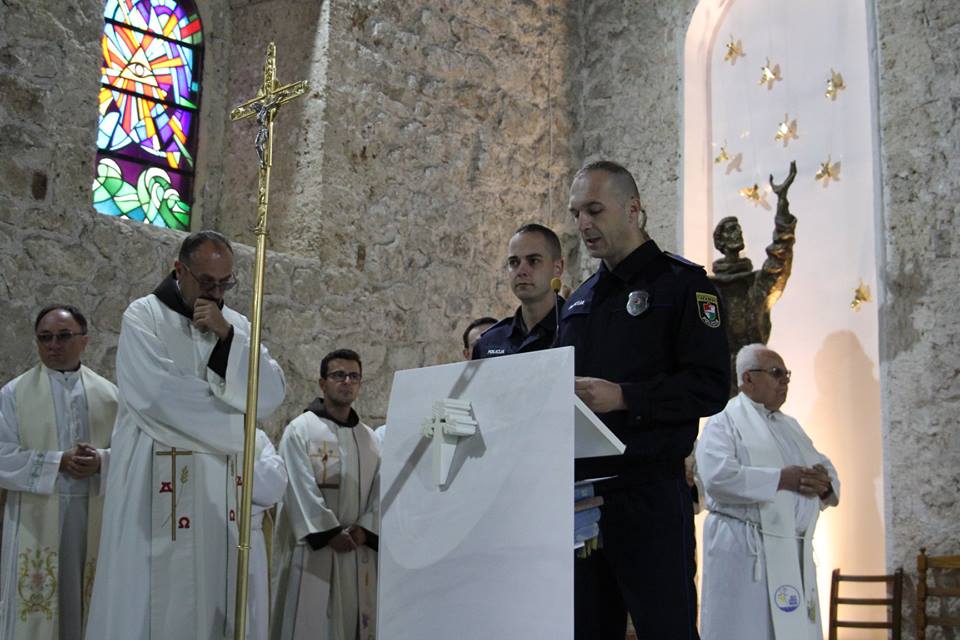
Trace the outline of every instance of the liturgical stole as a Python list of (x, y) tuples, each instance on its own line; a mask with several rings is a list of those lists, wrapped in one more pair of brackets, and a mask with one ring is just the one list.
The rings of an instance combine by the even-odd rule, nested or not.
[[(790, 491), (777, 491), (774, 501), (759, 505), (764, 557), (766, 563), (769, 607), (777, 640), (810, 640), (818, 637), (818, 609), (815, 574), (812, 552), (812, 538), (817, 519), (816, 515), (802, 538), (796, 535), (794, 496)], [(749, 454), (752, 465), (781, 469), (784, 465), (781, 453), (771, 433), (767, 420), (742, 392), (729, 402), (726, 409)], [(794, 419), (784, 416), (783, 428), (788, 430), (801, 452), (804, 466), (811, 466), (819, 462), (819, 457)], [(802, 557), (798, 563), (798, 545), (802, 550)]]
[[(56, 491), (49, 495), (20, 492), (17, 562), (17, 621), (15, 640), (30, 640), (41, 637), (58, 637), (59, 595), (60, 496)], [(38, 365), (19, 377), (14, 390), (21, 446), (39, 451), (35, 465), (41, 466), (45, 452), (60, 450), (59, 437), (49, 376), (42, 365)], [(83, 365), (80, 370), (88, 409), (91, 444), (100, 449), (109, 448), (117, 407), (115, 386)], [(87, 539), (82, 592), (83, 596), (82, 611), (85, 625), (91, 595), (99, 543), (103, 504), (103, 497), (91, 490), (88, 499)]]

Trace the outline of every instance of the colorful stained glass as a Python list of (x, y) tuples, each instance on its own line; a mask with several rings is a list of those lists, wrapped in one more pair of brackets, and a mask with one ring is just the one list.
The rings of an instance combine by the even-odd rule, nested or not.
[(101, 80), (104, 84), (160, 100), (167, 100), (175, 104), (196, 109), (196, 84), (193, 80), (194, 60), (194, 50), (190, 47), (112, 23), (106, 23), (102, 40), (103, 65)]
[(202, 29), (198, 15), (191, 3), (172, 0), (106, 0), (104, 12), (105, 22), (101, 43), (103, 56), (99, 105), (97, 176), (94, 182), (94, 205), (101, 212), (180, 229), (188, 229), (196, 139), (196, 113), (199, 107)]
[(201, 44), (201, 26), (196, 10), (188, 9), (185, 2), (173, 0), (106, 0), (104, 14), (106, 20), (127, 24), (137, 29), (163, 35), (164, 37), (188, 44), (197, 45)]
[(190, 204), (184, 201), (181, 194), (191, 186), (189, 177), (170, 173), (159, 167), (144, 167), (139, 163), (106, 157), (99, 160), (93, 187), (95, 208), (102, 213), (131, 219), (180, 230), (189, 230)]
[(191, 122), (195, 112), (101, 88), (101, 101), (105, 92), (110, 94), (102, 103), (98, 131), (98, 149), (122, 152), (125, 156), (138, 158), (148, 161), (161, 161), (171, 168), (178, 169), (193, 167), (193, 157), (187, 146)]

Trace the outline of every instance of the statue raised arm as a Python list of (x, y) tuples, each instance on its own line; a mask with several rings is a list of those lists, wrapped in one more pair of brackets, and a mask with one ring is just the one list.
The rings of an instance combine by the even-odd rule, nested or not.
[(783, 293), (791, 272), (795, 239), (796, 218), (790, 213), (787, 193), (796, 175), (796, 162), (791, 162), (788, 175), (782, 183), (776, 184), (770, 175), (770, 186), (778, 198), (771, 244), (766, 249), (767, 257), (760, 269), (754, 271), (750, 259), (739, 255), (744, 248), (742, 229), (736, 217), (727, 217), (720, 220), (714, 231), (714, 245), (724, 256), (714, 261), (711, 279), (720, 293), (727, 319), (725, 323), (731, 355), (731, 396), (736, 394), (738, 385), (735, 374), (735, 356), (741, 347), (756, 342), (768, 343), (771, 330), (770, 312)]

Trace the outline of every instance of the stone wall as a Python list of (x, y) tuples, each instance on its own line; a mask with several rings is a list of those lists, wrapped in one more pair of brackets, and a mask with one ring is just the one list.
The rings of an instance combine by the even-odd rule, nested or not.
[[(92, 337), (84, 361), (112, 378), (121, 314), (129, 301), (149, 292), (169, 269), (183, 234), (102, 216), (91, 205), (97, 119), (96, 96), (100, 71), (100, 39), (103, 4), (101, 0), (72, 0), (58, 3), (8, 2), (0, 5), (0, 24), (4, 25), (0, 47), (0, 148), (0, 290), (3, 300), (0, 310), (0, 377), (4, 382), (36, 361), (32, 322), (37, 310), (52, 300), (77, 304), (89, 317)], [(225, 81), (214, 71), (227, 57), (226, 27), (229, 16), (220, 1), (199, 3), (204, 24), (207, 73), (202, 107), (201, 128), (202, 141), (198, 158), (197, 210), (200, 217), (219, 191)], [(296, 308), (296, 298), (289, 296), (302, 261), (291, 256), (270, 269), (284, 292), (277, 307)], [(252, 252), (249, 247), (237, 246), (240, 280), (249, 282)], [(274, 351), (286, 366), (296, 346), (277, 344)], [(270, 344), (291, 327), (279, 322), (273, 334), (268, 326), (264, 339)], [(233, 305), (245, 311), (250, 305), (242, 296)], [(291, 374), (292, 388), (306, 388)]]
[[(496, 3), (422, 2), (363, 2), (336, 0), (322, 4), (277, 1), (250, 4), (234, 10), (234, 52), (231, 70), (231, 103), (239, 102), (253, 87), (268, 36), (278, 41), (280, 80), (310, 79), (310, 95), (290, 105), (279, 119), (271, 246), (281, 252), (301, 256), (316, 265), (317, 276), (303, 310), (313, 318), (318, 334), (297, 357), (297, 370), (314, 370), (320, 353), (336, 346), (353, 346), (366, 356), (365, 373), (371, 374), (363, 405), (369, 414), (382, 416), (394, 370), (449, 361), (459, 357), (458, 339), (468, 319), (482, 315), (505, 316), (514, 304), (501, 269), (510, 232), (525, 221), (562, 221), (569, 125), (562, 86), (566, 59), (564, 14), (545, 1), (519, 3), (500, 9)], [(252, 207), (255, 166), (250, 162), (249, 134), (229, 140), (227, 157), (246, 159), (226, 173), (219, 224), (241, 237), (249, 235), (235, 214)], [(317, 25), (306, 38), (303, 24)]]
[[(589, 161), (609, 158), (625, 165), (634, 174), (648, 217), (647, 229), (652, 238), (665, 250), (676, 251), (679, 247), (681, 152), (681, 90), (682, 50), (686, 29), (697, 0), (680, 0), (649, 2), (624, 2), (620, 0), (574, 0), (569, 7), (571, 28), (569, 92), (574, 124), (570, 145), (572, 166), (576, 168)], [(581, 254), (579, 264), (585, 276), (596, 268), (596, 262)]]
[[(564, 221), (569, 129), (564, 87), (566, 15), (547, 1), (518, 3), (511, 7), (452, 2), (218, 2), (199, 2), (207, 46), (195, 212), (204, 227), (220, 228), (236, 239), (241, 285), (228, 302), (247, 313), (251, 249), (255, 169), (252, 123), (227, 123), (229, 108), (251, 96), (259, 84), (267, 38), (278, 41), (280, 80), (311, 79), (311, 94), (283, 108), (277, 125), (264, 340), (288, 373), (288, 401), (268, 425), (274, 432), (313, 396), (320, 356), (336, 346), (355, 346), (365, 358), (366, 385), (359, 409), (373, 424), (383, 422), (393, 371), (458, 359), (460, 334), (467, 321), (479, 315), (506, 315), (514, 305), (501, 268), (508, 236), (523, 221)], [(0, 287), (6, 303), (0, 309), (0, 378), (7, 380), (35, 360), (30, 323), (36, 310), (52, 299), (72, 301), (91, 313), (94, 336), (85, 361), (111, 376), (121, 312), (128, 300), (150, 291), (171, 264), (181, 234), (96, 215), (91, 205), (102, 4), (97, 0), (71, 0), (60, 3), (1, 3), (0, 131)]]
[(116, 338), (108, 327), (117, 325), (126, 295), (149, 273), (155, 250), (141, 251), (140, 259), (124, 265), (117, 253), (124, 237), (120, 223), (95, 216), (90, 203), (97, 116), (96, 94), (99, 83), (99, 39), (102, 26), (102, 3), (92, 0), (57, 3), (12, 2), (0, 4), (0, 23), (4, 27), (0, 47), (0, 164), (0, 288), (4, 304), (0, 305), (0, 371), (5, 381), (35, 360), (35, 348), (32, 338), (32, 315), (49, 300), (60, 299), (75, 302), (94, 316), (93, 326), (97, 334), (90, 347), (90, 362), (112, 374)]
[(880, 344), (884, 429), (884, 463), (888, 568), (902, 566), (910, 576), (905, 621), (912, 630), (913, 579), (919, 547), (925, 546), (931, 554), (960, 554), (958, 527), (960, 520), (960, 364), (960, 323), (953, 308), (960, 297), (960, 248), (957, 231), (960, 219), (955, 199), (960, 187), (960, 72), (960, 52), (955, 45), (960, 33), (960, 5), (950, 0), (877, 1), (879, 88), (884, 187), (883, 252)]

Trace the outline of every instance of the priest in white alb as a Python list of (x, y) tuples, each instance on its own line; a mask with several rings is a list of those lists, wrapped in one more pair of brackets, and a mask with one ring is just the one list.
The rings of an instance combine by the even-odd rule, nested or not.
[(0, 549), (0, 638), (7, 640), (75, 640), (82, 637), (98, 550), (104, 487), (108, 469), (111, 434), (117, 410), (117, 387), (82, 364), (80, 360), (89, 339), (87, 321), (78, 308), (68, 305), (51, 305), (40, 311), (34, 324), (40, 363), (0, 388), (0, 487), (8, 491), (4, 512), (3, 540)]
[(285, 428), (279, 447), (288, 469), (289, 484), (278, 518), (277, 540), (279, 568), (271, 635), (274, 640), (374, 640), (376, 632), (377, 555), (379, 528), (379, 441), (370, 428), (361, 422), (352, 407), (361, 387), (362, 365), (358, 353), (341, 348), (328, 354), (321, 362), (319, 383), (323, 394)]
[(840, 487), (836, 471), (827, 457), (818, 451), (797, 421), (779, 410), (786, 399), (790, 375), (780, 355), (761, 344), (743, 346), (736, 358), (736, 372), (740, 391), (721, 412), (708, 420), (696, 448), (696, 465), (705, 490), (708, 515), (704, 526), (701, 637), (706, 640), (822, 640), (822, 632), (811, 539), (821, 510), (838, 504)]
[[(237, 504), (237, 458), (242, 450), (250, 338), (249, 320), (223, 303), (223, 294), (236, 284), (231, 243), (219, 233), (202, 230), (184, 239), (172, 273), (150, 294), (131, 303), (123, 315), (117, 355), (117, 370), (120, 404), (113, 440), (112, 465), (106, 496), (100, 563), (94, 587), (87, 640), (210, 639), (232, 636), (233, 587), (236, 574)], [(282, 371), (262, 345), (257, 417), (269, 416), (282, 401), (286, 387)]]

